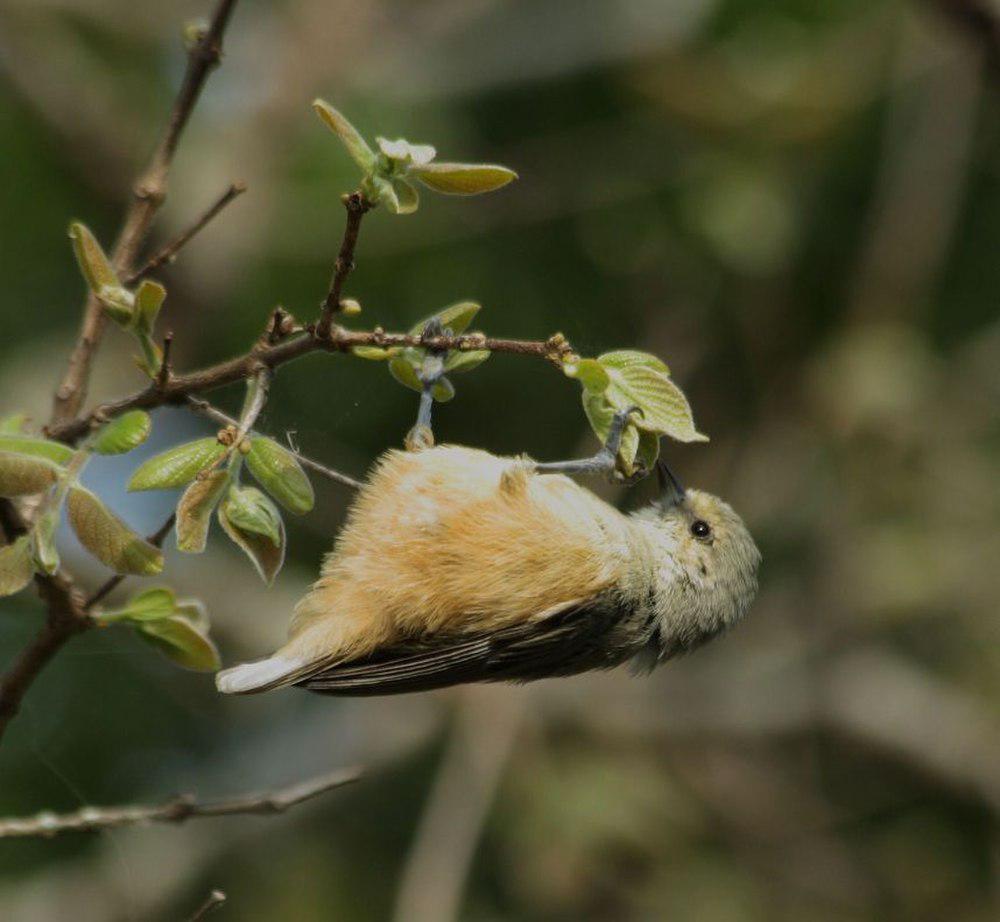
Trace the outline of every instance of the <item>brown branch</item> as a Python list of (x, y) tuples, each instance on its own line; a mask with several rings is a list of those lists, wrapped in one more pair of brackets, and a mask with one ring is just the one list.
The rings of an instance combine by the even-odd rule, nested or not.
[(989, 0), (925, 0), (943, 16), (951, 21), (954, 27), (964, 33), (968, 39), (979, 46), (994, 78), (1000, 75), (1000, 16)]
[(387, 333), (378, 328), (373, 331), (353, 331), (333, 326), (327, 339), (320, 338), (317, 333), (307, 333), (271, 346), (262, 346), (253, 351), (202, 370), (175, 376), (162, 388), (152, 385), (125, 397), (98, 406), (80, 417), (48, 427), (47, 437), (68, 443), (75, 443), (95, 426), (131, 409), (151, 409), (162, 405), (183, 403), (189, 395), (203, 393), (247, 378), (262, 364), (272, 369), (315, 351), (348, 352), (358, 346), (411, 346), (460, 351), (488, 350), (493, 352), (533, 356), (557, 361), (573, 351), (561, 333), (542, 341), (530, 341), (490, 338), (480, 334), (428, 337), (407, 334)]
[(284, 812), (290, 808), (332, 790), (354, 782), (362, 776), (359, 769), (349, 769), (334, 772), (272, 791), (240, 796), (222, 801), (199, 802), (191, 795), (182, 795), (156, 805), (130, 805), (114, 807), (84, 807), (74, 812), (63, 814), (44, 812), (31, 817), (0, 819), (0, 838), (49, 837), (69, 832), (86, 832), (153, 823), (180, 823), (191, 819), (233, 815), (271, 815)]
[(130, 286), (144, 279), (164, 265), (173, 263), (180, 250), (188, 243), (229, 204), (246, 190), (246, 183), (237, 182), (230, 185), (226, 191), (191, 225), (147, 260), (143, 266), (123, 278), (123, 285)]
[[(84, 603), (83, 608), (88, 612), (105, 598), (119, 585), (123, 582), (126, 576), (122, 574), (115, 574), (103, 583)], [(157, 547), (161, 547), (167, 535), (173, 527), (176, 519), (176, 513), (172, 512), (156, 532), (148, 536), (147, 540)]]
[(189, 918), (188, 922), (198, 922), (216, 909), (220, 907), (226, 902), (227, 898), (226, 894), (220, 890), (213, 890), (193, 915)]
[[(121, 275), (128, 275), (153, 219), (166, 197), (168, 174), (182, 133), (200, 96), (208, 75), (221, 59), (222, 39), (237, 0), (218, 0), (210, 24), (199, 42), (191, 49), (184, 78), (173, 105), (165, 131), (145, 171), (133, 186), (133, 195), (117, 240), (111, 252), (111, 260)], [(78, 413), (86, 395), (92, 361), (103, 335), (106, 320), (102, 307), (92, 294), (87, 298), (79, 335), (53, 402), (52, 421), (57, 422), (70, 418)]]
[[(290, 448), (286, 449), (296, 458), (301, 465), (328, 479), (354, 489), (361, 489), (361, 482), (324, 465)], [(194, 412), (224, 427), (233, 426), (238, 426), (238, 421), (211, 405), (208, 401), (192, 396), (187, 396), (186, 405)]]
[(360, 192), (354, 192), (343, 196), (342, 200), (347, 212), (347, 222), (327, 295), (322, 304), (320, 319), (317, 325), (317, 334), (322, 339), (326, 339), (330, 334), (333, 316), (340, 308), (340, 302), (343, 285), (347, 277), (354, 268), (354, 254), (362, 219), (366, 213), (374, 207)]

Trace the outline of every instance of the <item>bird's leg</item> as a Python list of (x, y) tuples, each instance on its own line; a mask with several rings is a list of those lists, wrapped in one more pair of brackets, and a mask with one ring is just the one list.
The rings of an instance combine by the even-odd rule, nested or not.
[[(407, 448), (411, 450), (432, 447), (434, 443), (432, 424), (433, 390), (444, 374), (443, 352), (429, 348), (418, 375), (422, 388), (416, 423), (407, 435), (405, 442)], [(444, 334), (439, 319), (433, 318), (425, 327), (422, 336), (427, 337), (437, 337)]]
[(540, 472), (574, 474), (603, 474), (610, 477), (614, 472), (624, 430), (632, 413), (641, 412), (640, 407), (634, 406), (615, 412), (605, 444), (597, 454), (589, 458), (555, 462), (535, 463), (535, 470)]

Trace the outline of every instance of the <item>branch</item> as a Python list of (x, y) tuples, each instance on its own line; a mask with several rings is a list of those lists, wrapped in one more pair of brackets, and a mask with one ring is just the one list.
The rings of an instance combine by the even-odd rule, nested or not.
[(182, 795), (157, 805), (131, 805), (103, 808), (87, 806), (71, 813), (57, 814), (46, 811), (32, 817), (0, 819), (0, 838), (49, 837), (69, 832), (86, 832), (153, 823), (181, 823), (190, 819), (245, 814), (271, 815), (284, 812), (290, 808), (336, 788), (355, 782), (362, 776), (359, 768), (334, 772), (272, 791), (240, 796), (224, 801), (199, 802), (191, 795)]
[(354, 267), (354, 252), (356, 247), (361, 221), (365, 214), (374, 207), (360, 192), (354, 192), (343, 196), (342, 200), (347, 212), (347, 222), (327, 295), (322, 304), (320, 319), (317, 326), (317, 335), (322, 339), (326, 339), (330, 334), (333, 316), (340, 308), (341, 294), (344, 282)]
[(143, 266), (125, 277), (122, 282), (126, 286), (130, 286), (142, 280), (164, 265), (174, 262), (179, 251), (189, 242), (229, 204), (246, 190), (246, 183), (236, 182), (231, 185), (194, 223), (147, 260)]
[(994, 77), (1000, 76), (1000, 16), (989, 0), (929, 0), (930, 4), (942, 15), (951, 21), (954, 26), (966, 34), (967, 38), (979, 46)]
[(558, 333), (543, 342), (491, 338), (478, 334), (426, 337), (419, 335), (387, 333), (378, 328), (372, 331), (353, 331), (333, 326), (328, 338), (321, 338), (315, 330), (274, 345), (262, 346), (248, 353), (202, 370), (172, 377), (162, 388), (154, 384), (128, 396), (98, 406), (76, 419), (50, 425), (46, 431), (49, 438), (68, 443), (75, 443), (95, 426), (132, 409), (152, 409), (163, 405), (183, 403), (189, 395), (199, 394), (246, 379), (262, 364), (272, 369), (313, 352), (349, 352), (357, 346), (409, 346), (462, 351), (488, 350), (493, 352), (532, 356), (557, 361), (572, 351), (568, 342)]
[[(290, 448), (286, 448), (301, 465), (330, 480), (354, 489), (360, 489), (363, 483), (324, 465)], [(188, 396), (186, 400), (187, 407), (196, 413), (224, 427), (239, 425), (237, 420), (212, 405), (208, 401), (192, 396)]]
[[(237, 0), (218, 0), (211, 22), (201, 40), (191, 49), (184, 78), (171, 111), (166, 129), (145, 171), (134, 185), (132, 201), (126, 213), (119, 236), (111, 253), (112, 262), (120, 274), (127, 276), (155, 215), (166, 198), (168, 174), (182, 133), (199, 98), (208, 75), (221, 59), (222, 38)], [(53, 402), (52, 421), (56, 422), (70, 418), (78, 413), (85, 397), (93, 358), (102, 339), (106, 321), (104, 310), (92, 294), (87, 297), (79, 335)]]
[(195, 913), (189, 918), (188, 922), (198, 922), (210, 913), (221, 906), (226, 902), (227, 898), (226, 894), (220, 890), (213, 890)]

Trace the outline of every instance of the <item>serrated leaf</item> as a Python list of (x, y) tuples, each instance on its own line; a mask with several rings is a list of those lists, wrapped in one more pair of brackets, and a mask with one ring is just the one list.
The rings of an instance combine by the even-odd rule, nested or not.
[[(592, 429), (603, 445), (607, 440), (615, 411), (608, 403), (604, 396), (585, 389), (581, 392), (584, 410)], [(628, 477), (635, 471), (635, 462), (640, 440), (638, 431), (633, 423), (629, 421), (623, 432), (618, 457), (619, 465)]]
[(135, 293), (134, 300), (133, 327), (136, 331), (150, 335), (152, 334), (159, 311), (166, 296), (166, 289), (157, 282), (147, 279), (142, 281)]
[(58, 481), (63, 472), (58, 465), (44, 457), (27, 455), (0, 451), (0, 497), (9, 498), (37, 494), (45, 491)]
[(492, 353), (488, 350), (472, 350), (468, 351), (456, 350), (450, 350), (444, 361), (444, 370), (451, 373), (462, 373), (470, 371), (486, 361)]
[(50, 575), (55, 573), (59, 566), (60, 560), (55, 543), (55, 535), (60, 516), (58, 508), (52, 508), (42, 514), (32, 529), (30, 535), (33, 558), (37, 569), (42, 572)]
[(707, 441), (707, 437), (696, 430), (689, 404), (680, 389), (665, 375), (646, 366), (635, 365), (625, 368), (609, 368), (611, 383), (604, 395), (608, 402), (617, 409), (624, 409), (634, 405), (641, 408), (643, 416), (635, 418), (635, 425), (642, 429), (666, 435), (683, 442)]
[(427, 317), (416, 324), (409, 331), (410, 336), (420, 336), (431, 321), (437, 319), (443, 329), (450, 329), (454, 335), (458, 335), (464, 332), (481, 309), (481, 304), (471, 301), (462, 301), (451, 305)]
[(587, 391), (597, 394), (603, 393), (611, 382), (608, 372), (598, 360), (583, 358), (573, 362), (565, 362), (562, 367), (564, 374), (579, 381)]
[(356, 346), (351, 349), (353, 355), (367, 360), (378, 361), (386, 360), (396, 355), (401, 351), (399, 347), (391, 347), (387, 348), (372, 346)]
[(634, 367), (646, 367), (669, 376), (669, 370), (666, 364), (653, 354), (635, 350), (616, 350), (604, 353), (596, 360), (609, 369), (628, 369)]
[(0, 418), (0, 435), (20, 435), (24, 433), (27, 427), (28, 417), (25, 413), (16, 413)]
[(223, 529), (233, 542), (244, 551), (265, 583), (271, 586), (284, 561), (286, 543), (284, 525), (279, 515), (277, 521), (279, 527), (278, 542), (274, 542), (270, 536), (261, 534), (257, 531), (244, 528), (229, 517), (230, 507), (228, 503), (222, 503), (218, 511), (218, 519)]
[(90, 230), (80, 222), (72, 222), (69, 228), (69, 235), (71, 239), (75, 256), (86, 281), (92, 292), (98, 294), (105, 288), (121, 288), (121, 284), (104, 251)]
[(163, 571), (163, 558), (161, 550), (134, 532), (93, 493), (78, 485), (70, 488), (66, 504), (69, 521), (78, 538), (87, 550), (116, 573), (144, 576), (153, 575)]
[(412, 167), (410, 172), (431, 189), (442, 193), (469, 196), (496, 190), (506, 185), (518, 177), (514, 171), (500, 165), (484, 164), (444, 163), (437, 162)]
[(145, 442), (151, 430), (151, 419), (145, 411), (135, 410), (126, 413), (106, 424), (99, 432), (91, 444), (91, 448), (98, 454), (110, 455), (127, 453)]
[(201, 553), (205, 548), (212, 512), (230, 483), (230, 476), (227, 470), (215, 470), (195, 480), (185, 491), (178, 504), (177, 511), (176, 532), (178, 549), (187, 553)]
[(0, 597), (13, 595), (26, 586), (31, 580), (35, 571), (31, 542), (28, 536), (21, 536), (12, 543), (0, 548)]
[(253, 487), (233, 486), (223, 501), (221, 509), (231, 524), (240, 531), (256, 534), (269, 539), (276, 548), (281, 543), (282, 521), (280, 513), (272, 501), (260, 490)]
[(128, 491), (134, 491), (176, 488), (188, 484), (201, 472), (216, 462), (225, 454), (226, 450), (215, 437), (208, 437), (179, 445), (149, 459), (134, 472), (127, 485)]
[(245, 459), (248, 469), (266, 491), (286, 509), (294, 514), (304, 514), (313, 508), (315, 497), (311, 482), (294, 455), (274, 440), (264, 437), (251, 437), (250, 449)]
[(74, 449), (64, 444), (44, 439), (27, 436), (0, 434), (0, 452), (8, 452), (45, 458), (58, 464), (63, 465), (67, 463), (74, 454)]
[(212, 672), (220, 668), (221, 662), (217, 648), (201, 627), (182, 615), (173, 615), (165, 618), (136, 626), (137, 635), (158, 649), (174, 662), (188, 669)]
[(313, 107), (322, 121), (338, 136), (352, 158), (364, 173), (369, 173), (373, 171), (377, 158), (374, 152), (357, 130), (341, 113), (324, 100), (317, 98), (313, 103)]

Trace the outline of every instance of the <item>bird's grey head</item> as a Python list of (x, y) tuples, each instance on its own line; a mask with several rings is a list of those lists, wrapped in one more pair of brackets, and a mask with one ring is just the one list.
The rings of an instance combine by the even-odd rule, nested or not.
[(656, 574), (655, 602), (657, 630), (652, 640), (658, 661), (691, 650), (740, 622), (748, 610), (757, 592), (757, 572), (761, 556), (746, 526), (729, 504), (710, 494), (693, 489), (685, 490), (663, 462), (657, 462), (661, 496), (653, 506), (637, 514), (651, 540)]

